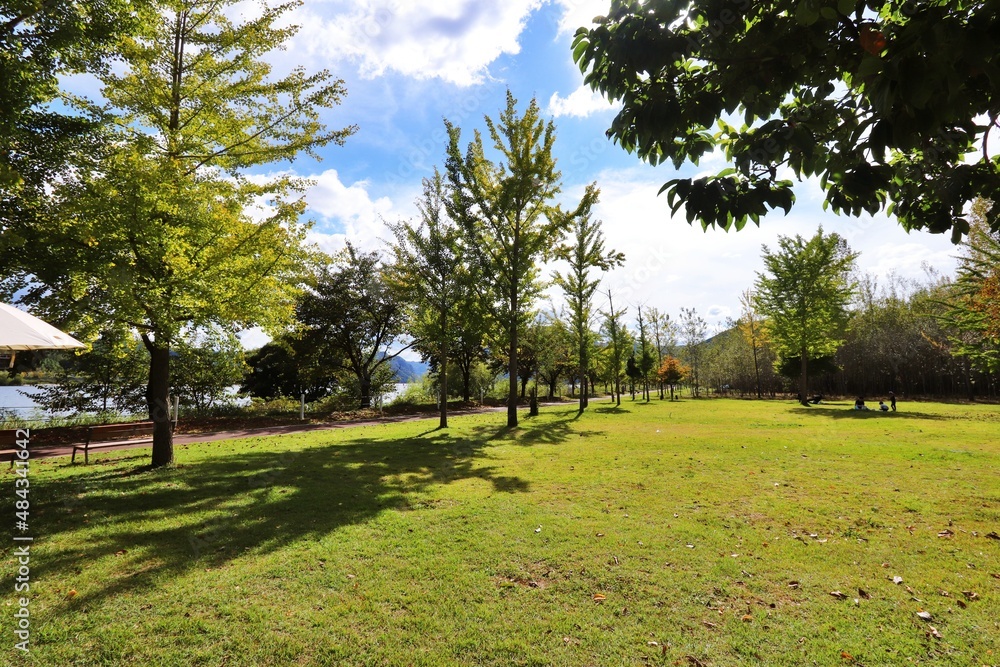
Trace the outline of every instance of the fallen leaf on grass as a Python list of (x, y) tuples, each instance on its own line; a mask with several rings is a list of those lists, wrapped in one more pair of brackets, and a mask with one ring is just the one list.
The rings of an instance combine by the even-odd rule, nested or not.
[(991, 573), (991, 575), (990, 576), (997, 579), (1000, 579), (1000, 574), (996, 573)]
[(966, 609), (968, 605), (962, 600), (960, 599), (956, 599), (956, 602), (958, 606), (962, 609)]
[(949, 529), (945, 529), (937, 534), (938, 537), (943, 538), (949, 538), (953, 536), (954, 532)]
[(747, 614), (742, 616), (741, 621), (746, 622), (752, 622), (753, 618), (752, 614)]
[(567, 644), (572, 644), (576, 645), (580, 644), (580, 640), (566, 636), (563, 637), (563, 642)]
[(703, 663), (695, 657), (691, 655), (686, 655), (684, 659), (687, 659), (689, 663), (695, 667), (705, 667)]
[(127, 550), (123, 549), (116, 552), (115, 551), (115, 556), (121, 556), (126, 554), (127, 552)]
[(968, 600), (972, 601), (978, 599), (978, 594), (974, 592), (970, 591), (963, 591), (962, 593)]
[(69, 600), (76, 596), (77, 595), (77, 591), (75, 589), (71, 589), (66, 595), (66, 599)]
[(937, 639), (941, 639), (942, 636), (937, 629), (933, 626), (929, 626), (928, 635)]
[(798, 589), (800, 586), (800, 582), (795, 580), (789, 582), (788, 587), (792, 588), (793, 589)]
[(893, 576), (895, 577), (892, 577), (892, 582), (897, 585), (904, 583), (902, 577), (897, 576)]
[(858, 592), (860, 597), (864, 599), (871, 599), (871, 595), (868, 592), (861, 588), (858, 588)]
[(1000, 540), (1000, 535), (996, 532), (994, 531), (989, 533), (984, 537), (991, 539)]
[(836, 591), (831, 591), (829, 594), (834, 597), (838, 599), (846, 599), (848, 596), (837, 589)]
[(933, 615), (928, 612), (922, 611), (917, 613), (918, 618), (925, 621), (929, 621), (933, 620)]
[(593, 595), (593, 600), (596, 602), (601, 602), (605, 600), (606, 596), (602, 594), (598, 593)]
[(854, 657), (850, 654), (845, 651), (841, 651), (841, 658), (849, 662), (853, 662), (854, 661)]
[(656, 641), (648, 641), (647, 644), (647, 646), (654, 647), (658, 647), (659, 645), (660, 644)]
[(707, 621), (703, 621), (702, 623), (705, 627), (712, 628), (716, 628), (717, 624)]

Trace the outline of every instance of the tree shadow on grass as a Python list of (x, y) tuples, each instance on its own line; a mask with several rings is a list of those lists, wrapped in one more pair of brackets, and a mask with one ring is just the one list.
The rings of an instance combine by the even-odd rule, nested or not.
[(610, 406), (608, 407), (602, 407), (594, 408), (593, 411), (600, 414), (626, 414), (630, 411), (622, 407), (614, 406)]
[[(148, 460), (145, 452), (96, 463), (70, 478), (46, 483), (42, 494), (34, 499), (32, 516), (42, 515), (37, 524), (47, 545), (44, 559), (32, 563), (32, 575), (63, 582), (84, 575), (90, 563), (113, 556), (121, 557), (120, 575), (89, 587), (86, 600), (94, 605), (114, 596), (149, 589), (192, 570), (215, 569), (247, 555), (267, 555), (300, 540), (318, 540), (341, 527), (369, 521), (385, 510), (410, 509), (432, 487), (475, 478), (489, 482), (497, 493), (523, 493), (531, 490), (529, 480), (499, 474), (496, 466), (482, 464), (483, 450), (491, 444), (492, 432), (476, 429), (471, 436), (436, 429), (416, 436), (388, 440), (361, 436), (344, 442), (341, 435), (331, 435), (330, 442), (288, 451), (282, 447), (283, 436), (252, 439), (237, 452), (219, 453), (208, 459), (162, 471), (134, 465)], [(548, 443), (570, 436), (568, 428), (547, 421), (526, 425), (516, 437), (519, 444)], [(12, 575), (7, 575), (0, 585), (13, 588)], [(54, 613), (70, 613), (69, 608)]]
[[(32, 508), (42, 518), (45, 557), (31, 568), (37, 577), (65, 581), (85, 576), (91, 563), (120, 556), (116, 574), (94, 586), (95, 577), (89, 579), (86, 600), (95, 606), (115, 596), (147, 590), (192, 571), (221, 568), (245, 555), (267, 555), (299, 540), (319, 540), (341, 527), (368, 522), (384, 510), (420, 508), (422, 491), (463, 480), (480, 479), (491, 484), (496, 493), (530, 492), (529, 480), (498, 474), (497, 466), (483, 465), (483, 450), (498, 440), (522, 445), (553, 444), (594, 432), (573, 430), (576, 408), (562, 414), (549, 411), (541, 418), (525, 420), (517, 430), (484, 426), (460, 433), (434, 428), (413, 436), (391, 440), (360, 436), (343, 442), (340, 433), (305, 449), (282, 449), (283, 436), (249, 439), (236, 452), (215, 454), (209, 459), (164, 470), (149, 470), (145, 451), (104, 459), (66, 479), (45, 483)], [(53, 614), (72, 613), (72, 605)], [(9, 574), (0, 585), (12, 586)]]
[(546, 416), (551, 418), (541, 421), (536, 421), (532, 418), (526, 422), (522, 420), (518, 427), (510, 427), (505, 425), (501, 427), (491, 426), (474, 427), (473, 432), (477, 438), (493, 441), (499, 441), (528, 446), (544, 444), (550, 445), (563, 443), (572, 437), (585, 437), (602, 434), (601, 431), (584, 430), (573, 428), (580, 416), (578, 411), (575, 407), (571, 410), (555, 414), (549, 412)]
[(944, 415), (908, 410), (892, 412), (883, 412), (876, 407), (868, 410), (855, 410), (852, 403), (830, 405), (796, 406), (794, 410), (795, 414), (800, 415), (807, 414), (820, 415), (837, 419), (920, 419), (942, 421), (950, 419)]

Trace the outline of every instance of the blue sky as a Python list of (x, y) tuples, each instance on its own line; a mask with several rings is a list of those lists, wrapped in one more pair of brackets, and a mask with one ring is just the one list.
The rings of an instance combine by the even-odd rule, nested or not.
[[(333, 128), (357, 123), (359, 130), (344, 146), (324, 149), (322, 161), (298, 160), (290, 169), (317, 182), (307, 195), (310, 215), (317, 221), (312, 239), (327, 251), (337, 251), (348, 239), (365, 249), (376, 248), (388, 236), (381, 221), (413, 217), (422, 179), (444, 161), (443, 117), (460, 126), (467, 141), (486, 115), (496, 116), (504, 103), (505, 89), (510, 88), (523, 107), (533, 96), (557, 127), (556, 152), (567, 204), (580, 196), (585, 185), (596, 180), (603, 193), (597, 211), (610, 246), (625, 253), (628, 264), (607, 276), (605, 282), (635, 314), (635, 305), (654, 306), (676, 317), (681, 307), (695, 307), (713, 326), (739, 313), (739, 293), (752, 285), (760, 263), (761, 243), (773, 246), (779, 234), (812, 235), (820, 224), (847, 237), (853, 248), (861, 252), (860, 268), (884, 279), (893, 273), (905, 279), (921, 279), (925, 264), (947, 274), (953, 270), (955, 249), (945, 237), (916, 232), (908, 235), (886, 218), (843, 218), (821, 211), (822, 196), (816, 183), (803, 183), (797, 190), (798, 204), (788, 217), (780, 211), (739, 232), (703, 231), (671, 216), (665, 198), (656, 197), (660, 185), (678, 174), (671, 166), (648, 167), (609, 142), (603, 135), (614, 115), (614, 107), (583, 88), (583, 77), (571, 59), (572, 32), (606, 10), (608, 0), (307, 0), (290, 18), (302, 27), (287, 49), (273, 56), (277, 70), (300, 64), (310, 70), (326, 68), (345, 81), (348, 93), (342, 105), (329, 111), (325, 120)], [(679, 170), (684, 175), (720, 170), (724, 165), (720, 155)]]

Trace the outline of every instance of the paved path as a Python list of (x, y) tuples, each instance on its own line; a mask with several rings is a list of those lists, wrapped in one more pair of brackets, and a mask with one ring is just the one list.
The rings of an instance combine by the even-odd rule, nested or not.
[[(173, 441), (174, 446), (241, 438), (268, 436), (366, 426), (403, 422), (439, 419), (439, 414), (404, 415), (361, 421), (328, 422), (274, 426), (204, 433), (179, 434), (174, 436)], [(72, 455), (73, 443), (56, 445), (39, 445), (30, 447), (32, 459), (68, 456)], [(124, 441), (110, 445), (103, 445), (91, 452), (96, 454), (103, 451), (111, 451), (149, 446), (152, 442), (151, 438)], [(505, 411), (507, 406), (449, 411), (449, 416)], [(16, 450), (3, 450), (0, 454), (4, 462)]]

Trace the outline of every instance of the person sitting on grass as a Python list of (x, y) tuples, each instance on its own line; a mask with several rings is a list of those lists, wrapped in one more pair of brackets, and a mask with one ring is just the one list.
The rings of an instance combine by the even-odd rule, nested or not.
[(879, 401), (879, 409), (883, 412), (888, 412), (889, 410), (889, 406), (884, 403), (883, 401)]
[(863, 397), (859, 396), (855, 401), (854, 410), (869, 410), (865, 404)]

